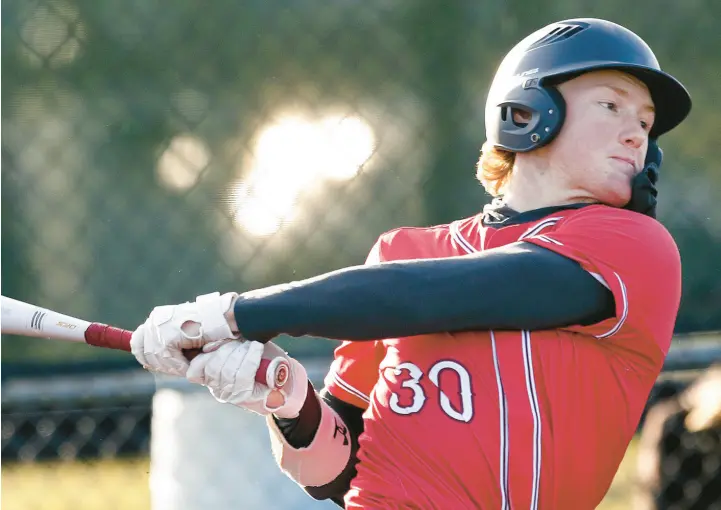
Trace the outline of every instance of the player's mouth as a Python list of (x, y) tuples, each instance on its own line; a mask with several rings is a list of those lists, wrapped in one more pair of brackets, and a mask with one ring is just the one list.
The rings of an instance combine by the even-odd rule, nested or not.
[(611, 159), (616, 161), (620, 164), (630, 169), (634, 175), (639, 172), (635, 161), (631, 158), (619, 156), (612, 156)]

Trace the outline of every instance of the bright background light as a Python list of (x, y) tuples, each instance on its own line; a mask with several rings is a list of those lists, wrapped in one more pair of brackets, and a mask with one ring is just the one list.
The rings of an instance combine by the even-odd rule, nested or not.
[(246, 177), (233, 185), (231, 205), (234, 222), (239, 226), (253, 235), (266, 236), (277, 232), (284, 223), (292, 222), (297, 216), (302, 198), (322, 190), (329, 182), (350, 180), (356, 176), (375, 151), (375, 136), (369, 125), (359, 117), (336, 115), (331, 115), (318, 119), (312, 119), (299, 116), (287, 116), (270, 125), (262, 127), (255, 138), (249, 163), (250, 169)]

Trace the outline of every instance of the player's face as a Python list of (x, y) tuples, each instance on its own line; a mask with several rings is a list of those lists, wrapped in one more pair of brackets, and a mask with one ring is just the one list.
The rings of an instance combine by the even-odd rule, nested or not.
[(654, 121), (653, 103), (647, 87), (636, 78), (618, 71), (604, 70), (584, 74), (558, 86), (567, 104), (566, 118), (557, 139), (547, 147), (551, 165), (562, 170), (566, 186), (577, 192), (579, 196), (597, 200), (610, 206), (623, 207), (631, 198), (631, 179), (642, 170), (648, 145), (648, 135)]

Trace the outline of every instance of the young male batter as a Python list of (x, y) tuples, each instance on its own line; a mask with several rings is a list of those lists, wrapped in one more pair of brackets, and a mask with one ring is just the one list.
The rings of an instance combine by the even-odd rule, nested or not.
[[(592, 509), (602, 500), (625, 452), (670, 345), (681, 294), (680, 258), (674, 240), (655, 218), (656, 181), (662, 156), (656, 139), (681, 123), (691, 109), (690, 96), (678, 81), (662, 71), (651, 49), (635, 33), (598, 18), (557, 22), (527, 36), (503, 60), (489, 92), (486, 111), (486, 138), (478, 168), (479, 180), (497, 199), (476, 216), (429, 228), (401, 228), (381, 235), (364, 265), (240, 295), (233, 293), (200, 296), (196, 302), (156, 308), (133, 336), (133, 352), (144, 366), (206, 385), (216, 398), (266, 416), (279, 466), (314, 498), (331, 499), (347, 508), (496, 509)], [(279, 393), (253, 382), (261, 358), (283, 352), (268, 341), (281, 333), (343, 339), (319, 395), (308, 381), (303, 367), (294, 359), (291, 383)], [(180, 349), (203, 345), (208, 352), (187, 363)]]

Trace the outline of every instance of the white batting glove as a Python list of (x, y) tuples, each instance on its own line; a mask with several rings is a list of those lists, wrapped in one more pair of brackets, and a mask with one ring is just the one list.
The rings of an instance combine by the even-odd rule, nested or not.
[[(189, 381), (206, 386), (219, 402), (232, 404), (264, 416), (272, 414), (282, 418), (294, 418), (298, 415), (306, 397), (308, 385), (308, 378), (304, 367), (271, 341), (265, 344), (253, 341), (230, 340), (224, 343), (211, 352), (200, 354), (192, 360), (186, 376)], [(259, 368), (261, 359), (272, 359), (280, 355), (289, 361), (290, 373), (287, 383), (279, 390), (273, 389), (255, 381), (255, 375)], [(270, 401), (276, 402), (275, 407)]]
[(182, 349), (200, 348), (207, 344), (229, 338), (239, 338), (232, 331), (225, 316), (237, 294), (229, 293), (221, 295), (218, 292), (197, 297), (194, 303), (187, 302), (182, 304), (161, 306), (154, 308), (145, 323), (136, 329), (131, 338), (131, 351), (139, 362), (147, 369), (169, 375), (185, 376), (190, 364), (182, 353)]

